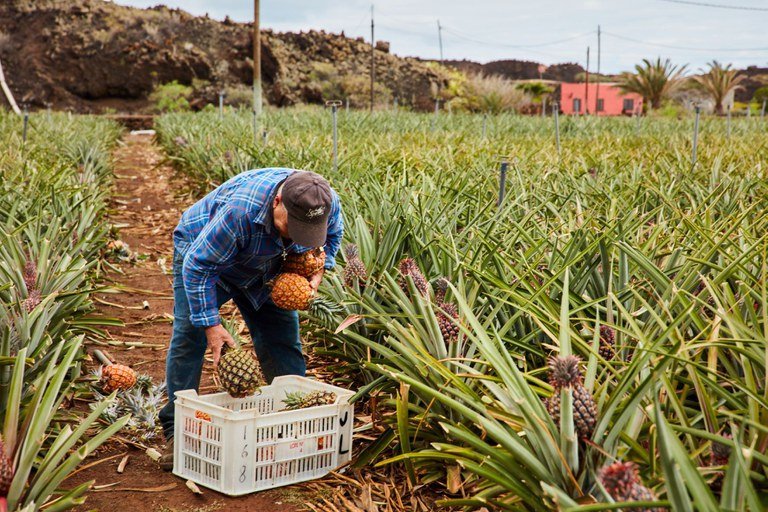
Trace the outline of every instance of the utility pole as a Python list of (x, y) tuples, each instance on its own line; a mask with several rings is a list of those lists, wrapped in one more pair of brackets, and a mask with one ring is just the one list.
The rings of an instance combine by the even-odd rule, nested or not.
[(372, 3), (371, 8), (371, 57), (370, 92), (370, 112), (373, 113), (374, 101), (374, 94), (375, 72), (375, 50), (374, 27), (374, 6)]
[(601, 30), (600, 25), (598, 25), (597, 38), (597, 73), (596, 96), (596, 107), (595, 112), (599, 117), (599, 99), (600, 77), (601, 51)]
[[(442, 28), (439, 20), (437, 20), (438, 35), (439, 49), (440, 61), (440, 65), (443, 66), (443, 55), (442, 32)], [(442, 85), (441, 80), (438, 79), (437, 90), (437, 95), (435, 112), (437, 115), (439, 104), (439, 99), (441, 95), (441, 91)]]
[(260, 116), (262, 112), (262, 93), (261, 70), (260, 31), (260, 11), (259, 0), (254, 0), (253, 55), (253, 110), (256, 117)]
[(437, 20), (438, 34), (439, 43), (440, 61), (441, 65), (443, 65), (443, 54), (442, 33), (442, 28), (439, 20)]
[(585, 88), (585, 114), (587, 115), (589, 114), (588, 101), (588, 96), (589, 74), (589, 64), (590, 52), (590, 48), (588, 45), (587, 49), (586, 60), (586, 65)]

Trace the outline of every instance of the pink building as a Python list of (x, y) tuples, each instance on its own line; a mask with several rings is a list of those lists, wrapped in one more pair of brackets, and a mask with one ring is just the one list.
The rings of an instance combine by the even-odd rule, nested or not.
[[(560, 108), (564, 114), (585, 114), (606, 116), (629, 115), (642, 111), (642, 96), (635, 93), (625, 93), (614, 83), (600, 83), (598, 92), (598, 83), (590, 83), (587, 88), (586, 83), (561, 83)], [(599, 100), (597, 96), (599, 92)]]

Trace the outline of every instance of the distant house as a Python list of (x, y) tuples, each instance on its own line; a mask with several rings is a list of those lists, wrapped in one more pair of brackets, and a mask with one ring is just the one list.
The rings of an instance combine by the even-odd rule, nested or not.
[(607, 116), (630, 115), (642, 111), (642, 96), (635, 93), (625, 93), (614, 83), (600, 83), (598, 89), (598, 83), (590, 83), (587, 90), (586, 83), (562, 83), (560, 87), (560, 110), (565, 114), (573, 114), (578, 115), (585, 114)]

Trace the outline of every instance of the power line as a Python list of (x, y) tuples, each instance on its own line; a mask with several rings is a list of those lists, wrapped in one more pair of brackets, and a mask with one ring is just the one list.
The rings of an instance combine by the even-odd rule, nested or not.
[(659, 0), (664, 2), (688, 5), (724, 9), (747, 11), (753, 11), (768, 12), (768, 8), (744, 6), (736, 6), (721, 4), (688, 0)]
[(574, 36), (557, 40), (547, 42), (532, 44), (514, 44), (502, 43), (498, 41), (487, 41), (476, 39), (457, 30), (443, 25), (442, 27), (444, 31), (451, 33), (455, 37), (480, 44), (495, 46), (515, 48), (533, 48), (553, 45), (578, 39), (594, 34), (594, 31), (588, 32)]
[(664, 48), (691, 51), (722, 52), (743, 52), (764, 51), (768, 51), (768, 47), (754, 48), (711, 48), (689, 47), (664, 44), (645, 41), (604, 31), (601, 33), (619, 39), (644, 45), (660, 47)]

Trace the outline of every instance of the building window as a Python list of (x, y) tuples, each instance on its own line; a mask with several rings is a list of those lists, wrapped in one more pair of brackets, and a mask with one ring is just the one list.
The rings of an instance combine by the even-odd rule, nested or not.
[(604, 99), (600, 98), (601, 99), (597, 99), (597, 112), (603, 112), (604, 110)]
[(632, 99), (624, 99), (623, 102), (623, 111), (627, 112), (631, 112), (634, 111), (634, 100)]
[(573, 110), (576, 114), (577, 113), (581, 112), (581, 99), (579, 98), (574, 98), (573, 101)]

